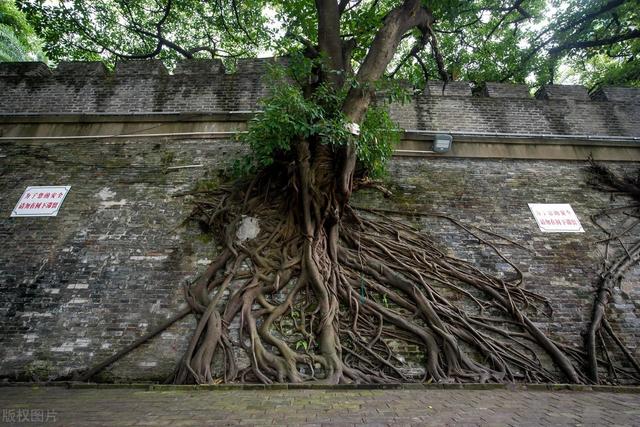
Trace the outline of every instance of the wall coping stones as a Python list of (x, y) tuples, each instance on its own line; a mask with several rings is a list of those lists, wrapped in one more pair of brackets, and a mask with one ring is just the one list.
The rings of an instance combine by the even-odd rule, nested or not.
[[(260, 109), (260, 99), (269, 93), (269, 85), (264, 77), (269, 64), (286, 63), (287, 58), (240, 59), (236, 74), (225, 74), (219, 60), (191, 60), (178, 64), (175, 75), (170, 75), (160, 60), (138, 60), (122, 61), (117, 64), (115, 78), (100, 63), (82, 62), (61, 63), (54, 73), (43, 63), (6, 63), (0, 65), (0, 113), (3, 123), (46, 121), (62, 118), (67, 123), (72, 114), (84, 122), (96, 119), (100, 121), (130, 121), (124, 116), (137, 114), (157, 122), (161, 114), (167, 121), (170, 114), (180, 120), (194, 112), (200, 121), (210, 120), (214, 117), (226, 121), (238, 121), (238, 113), (251, 113)], [(411, 130), (504, 134), (587, 135), (614, 137), (640, 137), (640, 102), (628, 100), (640, 98), (638, 89), (620, 88), (605, 88), (590, 98), (583, 86), (545, 86), (538, 94), (539, 101), (531, 99), (525, 85), (486, 83), (486, 97), (472, 96), (469, 82), (453, 81), (445, 85), (438, 81), (431, 81), (422, 93), (413, 92), (413, 100), (405, 103), (391, 103), (390, 112), (400, 127)], [(382, 98), (385, 94), (382, 90), (378, 95)], [(566, 100), (581, 99), (575, 103)]]
[(483, 95), (487, 97), (498, 98), (530, 98), (530, 95), (528, 86), (524, 84), (499, 83), (487, 82), (484, 86)]
[(54, 73), (59, 76), (71, 76), (75, 77), (92, 76), (103, 77), (107, 75), (108, 71), (104, 63), (97, 61), (61, 61), (58, 65)]
[(542, 100), (576, 100), (587, 101), (591, 99), (586, 88), (581, 85), (563, 85), (553, 84), (551, 85), (543, 85), (536, 93), (536, 98)]
[(266, 73), (269, 65), (274, 65), (279, 64), (285, 66), (289, 63), (289, 59), (285, 57), (272, 57), (268, 58), (250, 58), (238, 59), (236, 65), (236, 73), (243, 74), (249, 73), (262, 74)]
[(640, 103), (640, 88), (607, 86), (603, 86), (591, 94), (591, 99), (595, 101), (610, 101), (627, 102)]
[[(447, 82), (445, 87), (443, 81), (428, 81), (427, 86), (425, 90), (425, 95), (432, 96), (472, 96), (471, 87), (470, 82), (458, 81), (453, 81)], [(444, 94), (443, 91), (443, 86), (444, 88)]]
[(129, 60), (117, 61), (115, 69), (115, 76), (118, 77), (141, 76), (160, 76), (169, 74), (162, 61), (157, 59), (149, 59), (147, 60)]
[(0, 77), (11, 77), (24, 76), (28, 77), (37, 76), (48, 76), (52, 74), (52, 72), (46, 64), (42, 62), (2, 62), (0, 65)]
[(174, 75), (204, 75), (223, 74), (225, 71), (225, 67), (220, 59), (187, 59), (179, 62), (173, 72)]
[[(59, 63), (56, 69), (52, 71), (44, 62), (0, 62), (0, 78), (26, 78), (54, 76), (59, 77), (71, 76), (75, 78), (84, 77), (105, 77), (109, 75), (109, 71), (103, 63), (98, 61), (64, 61)], [(609, 86), (602, 87), (590, 94), (583, 85), (559, 85), (555, 84), (542, 86), (535, 94), (537, 100), (576, 100), (583, 101), (640, 103), (640, 88)], [(146, 59), (144, 60), (124, 60), (116, 63), (115, 77), (158, 76), (166, 76), (170, 74), (160, 59)], [(224, 65), (220, 59), (191, 59), (178, 62), (173, 74), (177, 76), (192, 75), (221, 75), (226, 73)], [(462, 81), (450, 81), (445, 86), (442, 81), (433, 80), (427, 82), (427, 86), (418, 97), (431, 96), (436, 97), (447, 96), (472, 97), (471, 83)], [(528, 86), (524, 84), (485, 82), (481, 96), (492, 98), (508, 98), (531, 99)], [(288, 65), (289, 61), (285, 56), (275, 58), (250, 58), (237, 60), (235, 74), (243, 75), (250, 74), (265, 74), (270, 64)]]

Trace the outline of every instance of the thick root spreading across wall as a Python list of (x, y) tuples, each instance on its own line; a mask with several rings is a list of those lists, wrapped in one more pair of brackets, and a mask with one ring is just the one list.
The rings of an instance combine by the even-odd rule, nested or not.
[[(522, 276), (515, 267), (512, 281), (489, 275), (469, 263), (447, 255), (422, 232), (396, 219), (393, 212), (345, 207), (339, 221), (331, 224), (331, 215), (313, 210), (314, 204), (290, 196), (290, 188), (279, 189), (258, 179), (248, 186), (241, 200), (235, 200), (230, 189), (196, 195), (199, 220), (219, 235), (226, 236), (225, 249), (194, 285), (185, 289), (186, 297), (199, 322), (173, 379), (177, 383), (256, 382), (260, 383), (317, 381), (329, 383), (442, 382), (589, 382), (582, 368), (585, 353), (558, 343), (545, 335), (527, 315), (548, 309), (545, 299), (521, 287)], [(397, 347), (415, 346), (420, 349), (422, 370), (409, 369)], [(237, 230), (245, 218), (257, 218), (260, 232), (254, 239), (239, 241)], [(251, 365), (239, 370), (234, 355), (237, 350), (244, 351)], [(235, 333), (229, 325), (240, 325)]]
[[(513, 268), (509, 278), (490, 274), (438, 247), (427, 234), (398, 219), (404, 213), (390, 210), (357, 208), (331, 191), (315, 191), (323, 172), (309, 170), (302, 155), (297, 173), (260, 174), (251, 181), (190, 193), (195, 202), (194, 218), (223, 245), (222, 251), (196, 281), (183, 289), (189, 307), (152, 332), (151, 337), (175, 321), (193, 312), (197, 321), (186, 351), (169, 381), (180, 384), (214, 384), (223, 382), (296, 383), (312, 381), (332, 384), (351, 383), (444, 382), (513, 382), (592, 383), (587, 366), (592, 358), (622, 379), (637, 381), (638, 374), (547, 336), (532, 319), (547, 315), (551, 308), (544, 298), (524, 288), (520, 271), (483, 235), (499, 236), (445, 217), (492, 250)], [(146, 340), (142, 339), (83, 375), (84, 380)], [(420, 356), (408, 364), (401, 349), (414, 348)], [(354, 188), (367, 184), (359, 181)]]

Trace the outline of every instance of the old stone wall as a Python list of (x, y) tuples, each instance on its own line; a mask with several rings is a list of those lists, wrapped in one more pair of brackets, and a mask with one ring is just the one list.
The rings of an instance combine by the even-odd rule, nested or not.
[(153, 61), (126, 61), (118, 64), (113, 74), (107, 73), (104, 67), (92, 67), (93, 63), (62, 63), (54, 72), (43, 64), (33, 65), (31, 70), (24, 70), (10, 64), (0, 64), (0, 90), (4, 91), (0, 103), (0, 110), (4, 113), (116, 113), (164, 112), (211, 112), (256, 110), (258, 100), (266, 94), (267, 86), (263, 78), (266, 72), (266, 61), (239, 63), (237, 71), (227, 75), (219, 62), (196, 61), (183, 64), (176, 69), (174, 75), (169, 75), (161, 62)]
[[(241, 61), (233, 74), (214, 61), (197, 61), (181, 64), (170, 75), (158, 61), (120, 63), (113, 74), (97, 63), (61, 63), (55, 71), (41, 64), (0, 64), (0, 320), (0, 377), (49, 379), (97, 363), (183, 308), (182, 284), (193, 279), (218, 252), (217, 243), (186, 220), (191, 209), (187, 199), (179, 195), (204, 180), (215, 186), (219, 174), (243, 148), (226, 133), (242, 125), (241, 115), (216, 123), (226, 113), (258, 110), (258, 99), (269, 91), (263, 78), (268, 60)], [(469, 149), (449, 152), (450, 157), (397, 157), (392, 160), (387, 184), (395, 194), (390, 200), (367, 190), (356, 195), (353, 204), (420, 213), (401, 217), (429, 232), (442, 247), (488, 271), (508, 275), (512, 269), (490, 249), (445, 219), (422, 214), (436, 212), (505, 236), (525, 246), (526, 250), (484, 234), (525, 273), (525, 287), (548, 297), (554, 314), (540, 313), (534, 320), (555, 339), (577, 348), (589, 318), (593, 293), (603, 256), (603, 233), (589, 218), (606, 206), (626, 203), (622, 196), (614, 199), (588, 186), (584, 160), (591, 144), (573, 157), (580, 161), (543, 160), (554, 147), (540, 143), (543, 135), (596, 137), (603, 148), (624, 140), (624, 152), (608, 159), (637, 160), (636, 141), (640, 136), (640, 103), (637, 89), (605, 88), (589, 96), (583, 88), (545, 87), (534, 100), (523, 86), (486, 84), (483, 96), (472, 96), (470, 86), (462, 81), (443, 86), (434, 81), (408, 104), (392, 106), (392, 113), (401, 126), (413, 133), (443, 131), (484, 135), (482, 143), (468, 138)], [(185, 347), (195, 321), (188, 317), (104, 372), (103, 380), (159, 380), (170, 373)], [(640, 357), (640, 268), (631, 271), (609, 307), (612, 325), (636, 357)], [(32, 185), (71, 185), (71, 189), (57, 218), (10, 218), (11, 210), (26, 187)], [(586, 232), (578, 234), (540, 233), (526, 203), (571, 203)], [(506, 134), (523, 135), (517, 150), (528, 152), (526, 159), (507, 158), (494, 149), (489, 156), (484, 149)], [(614, 170), (634, 172), (638, 162), (608, 162)], [(190, 115), (212, 114), (210, 123), (191, 122)], [(405, 347), (397, 350), (417, 360), (418, 348)], [(141, 114), (151, 117), (150, 123), (127, 119)], [(218, 134), (187, 135), (190, 128)], [(173, 114), (178, 115), (168, 125), (161, 120)], [(142, 138), (125, 135), (156, 133)], [(90, 137), (98, 133), (115, 137)]]
[[(113, 73), (108, 73), (102, 64), (81, 62), (61, 63), (54, 71), (40, 63), (0, 63), (0, 115), (64, 114), (207, 113), (254, 111), (260, 108), (258, 100), (268, 93), (269, 84), (265, 76), (268, 65), (274, 63), (274, 59), (240, 60), (234, 73), (226, 73), (220, 61), (196, 60), (180, 63), (170, 75), (160, 61), (126, 61), (118, 63)], [(460, 132), (495, 132), (500, 133), (638, 137), (640, 133), (640, 90), (629, 88), (603, 88), (590, 96), (583, 86), (550, 85), (540, 89), (536, 98), (529, 97), (527, 86), (487, 83), (481, 96), (473, 96), (469, 82), (429, 82), (427, 89), (415, 95), (407, 104), (391, 106), (392, 115), (403, 129)]]
[[(237, 144), (227, 141), (156, 141), (130, 141), (45, 144), (2, 144), (0, 152), (2, 224), (0, 228), (0, 239), (3, 243), (0, 258), (0, 329), (1, 375), (27, 371), (61, 373), (90, 363), (131, 342), (151, 327), (181, 307), (183, 281), (193, 279), (217, 253), (216, 245), (200, 235), (195, 228), (182, 226), (189, 213), (189, 205), (176, 194), (190, 189), (209, 169), (216, 170), (237, 150)], [(116, 369), (116, 375), (140, 379), (167, 373), (189, 333), (189, 320), (164, 334), (147, 348)], [(14, 203), (26, 186), (63, 182), (72, 187), (59, 216), (50, 218), (8, 218)], [(166, 171), (168, 165), (205, 163), (207, 168)]]
[(529, 133), (567, 135), (587, 135), (634, 136), (640, 134), (640, 123), (635, 118), (640, 116), (640, 103), (613, 101), (596, 101), (589, 99), (561, 99), (501, 98), (462, 96), (416, 96), (409, 104), (393, 106), (392, 113), (404, 129), (424, 129), (459, 132), (489, 132), (525, 134)]
[[(218, 250), (216, 243), (200, 233), (196, 226), (183, 223), (189, 212), (189, 204), (178, 195), (202, 179), (216, 181), (218, 172), (239, 149), (236, 142), (221, 140), (176, 140), (147, 138), (118, 141), (17, 142), (0, 144), (0, 242), (0, 360), (0, 376), (29, 375), (52, 377), (95, 363), (140, 336), (183, 306), (181, 285), (203, 270)], [(444, 213), (460, 221), (503, 234), (529, 247), (529, 252), (497, 241), (501, 250), (508, 254), (525, 274), (525, 286), (549, 298), (555, 313), (550, 317), (541, 315), (536, 319), (555, 339), (578, 347), (589, 316), (592, 295), (602, 254), (594, 242), (604, 236), (589, 220), (590, 216), (611, 203), (610, 198), (587, 186), (584, 163), (518, 160), (395, 158), (390, 165), (390, 185), (396, 195), (389, 200), (368, 192), (357, 195), (353, 203), (411, 211)], [(109, 369), (103, 379), (160, 379), (169, 373), (184, 348), (194, 321), (189, 317)], [(476, 240), (445, 220), (424, 216), (405, 218), (430, 232), (441, 245), (488, 271), (509, 271), (508, 265)], [(640, 357), (640, 269), (635, 269), (616, 295), (611, 310), (614, 327), (633, 352)], [(26, 185), (71, 185), (71, 189), (57, 218), (9, 218), (10, 213)], [(530, 203), (571, 203), (586, 232), (582, 234), (546, 234), (539, 231), (526, 205)], [(634, 164), (610, 163), (617, 170), (633, 170)], [(167, 169), (175, 166), (201, 164), (201, 168)]]

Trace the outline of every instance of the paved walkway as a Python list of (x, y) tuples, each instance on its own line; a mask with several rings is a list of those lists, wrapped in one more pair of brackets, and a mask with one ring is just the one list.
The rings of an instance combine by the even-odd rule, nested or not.
[(640, 394), (562, 391), (454, 390), (278, 390), (152, 391), (129, 389), (67, 389), (60, 387), (1, 387), (0, 391), (1, 425), (29, 425), (38, 424), (68, 426), (146, 426), (150, 425), (173, 426), (286, 425), (345, 426), (362, 425), (433, 425), (437, 426), (450, 425), (577, 426), (589, 426), (640, 425)]

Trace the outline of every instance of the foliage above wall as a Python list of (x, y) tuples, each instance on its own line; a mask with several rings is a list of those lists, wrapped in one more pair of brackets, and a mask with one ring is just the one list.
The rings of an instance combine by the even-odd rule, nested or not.
[[(432, 13), (433, 23), (427, 28), (414, 28), (404, 36), (387, 72), (420, 83), (426, 79), (441, 78), (444, 71), (449, 78), (479, 82), (486, 81), (530, 82), (538, 85), (555, 81), (566, 75), (591, 87), (600, 83), (637, 85), (640, 80), (639, 42), (640, 32), (640, 3), (636, 0), (473, 0), (436, 0), (424, 3)], [(226, 58), (247, 57), (266, 52), (282, 55), (318, 44), (317, 19), (314, 2), (308, 0), (234, 1), (165, 0), (48, 2), (41, 0), (18, 0), (18, 4), (45, 42), (45, 50), (52, 60), (73, 59), (114, 61), (118, 58), (159, 56), (171, 60), (180, 57), (215, 57)], [(398, 2), (390, 0), (339, 1), (342, 40), (347, 41), (355, 69), (361, 64), (378, 28)]]
[(41, 49), (40, 41), (35, 32), (27, 20), (23, 12), (17, 8), (12, 0), (0, 0), (0, 62), (19, 61), (46, 61), (45, 56)]

